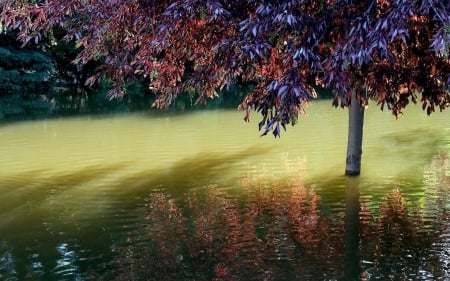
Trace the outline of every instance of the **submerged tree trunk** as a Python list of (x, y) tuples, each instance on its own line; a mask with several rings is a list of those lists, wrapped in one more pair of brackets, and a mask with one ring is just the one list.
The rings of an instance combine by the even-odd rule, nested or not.
[(349, 110), (349, 120), (348, 139), (347, 150), (346, 165), (346, 169), (345, 174), (351, 176), (355, 176), (360, 174), (361, 166), (362, 144), (363, 134), (364, 112), (364, 107), (360, 106), (360, 104), (357, 98), (357, 90), (353, 88), (352, 95), (351, 106)]

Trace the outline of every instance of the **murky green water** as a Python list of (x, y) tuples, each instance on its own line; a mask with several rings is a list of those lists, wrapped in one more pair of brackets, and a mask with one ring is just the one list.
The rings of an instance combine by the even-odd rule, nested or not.
[(260, 137), (256, 129), (259, 116), (254, 114), (254, 121), (248, 125), (242, 121), (243, 113), (235, 111), (203, 111), (172, 114), (133, 114), (118, 116), (71, 118), (0, 125), (0, 280), (352, 280), (448, 280), (450, 272), (450, 238), (449, 207), (450, 172), (448, 154), (450, 150), (450, 111), (427, 116), (418, 108), (411, 107), (397, 122), (389, 113), (370, 108), (366, 114), (362, 176), (355, 181), (343, 177), (347, 134), (347, 111), (332, 109), (329, 101), (317, 101), (308, 109), (309, 114), (280, 138)]

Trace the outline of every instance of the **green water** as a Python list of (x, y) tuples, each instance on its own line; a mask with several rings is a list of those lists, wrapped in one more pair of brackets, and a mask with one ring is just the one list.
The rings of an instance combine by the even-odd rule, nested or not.
[(450, 225), (447, 221), (450, 200), (447, 195), (450, 184), (448, 153), (450, 149), (450, 111), (427, 116), (420, 108), (411, 106), (398, 121), (388, 112), (382, 112), (374, 107), (366, 111), (362, 174), (358, 180), (349, 180), (343, 177), (347, 134), (347, 111), (332, 108), (329, 101), (317, 101), (312, 104), (306, 116), (279, 139), (270, 136), (260, 137), (257, 131), (258, 115), (249, 124), (242, 122), (243, 112), (223, 110), (171, 113), (146, 113), (115, 116), (71, 118), (4, 124), (0, 128), (0, 280), (352, 280), (447, 280), (450, 261)]

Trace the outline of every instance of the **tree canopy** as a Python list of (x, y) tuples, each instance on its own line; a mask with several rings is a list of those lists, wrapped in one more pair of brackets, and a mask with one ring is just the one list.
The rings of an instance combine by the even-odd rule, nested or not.
[(0, 17), (1, 26), (19, 31), (18, 39), (25, 43), (44, 44), (55, 29), (64, 30), (66, 41), (75, 41), (80, 53), (72, 63), (83, 64), (95, 60), (101, 63), (100, 71), (86, 80), (86, 85), (92, 85), (105, 76), (112, 78), (113, 84), (108, 94), (110, 98), (123, 96), (123, 83), (143, 76), (157, 95), (154, 107), (166, 108), (182, 93), (192, 91), (199, 92), (198, 102), (205, 102), (207, 98), (217, 96), (219, 90), (235, 83), (251, 83), (255, 86), (240, 104), (246, 111), (246, 121), (252, 109), (262, 113), (262, 119), (258, 126), (266, 134), (272, 131), (275, 136), (280, 136), (280, 127), (295, 123), (304, 106), (316, 97), (315, 88), (320, 87), (332, 89), (334, 94), (333, 106), (351, 106), (351, 91), (356, 88), (361, 106), (367, 106), (371, 99), (382, 108), (387, 107), (397, 117), (410, 102), (420, 102), (428, 114), (449, 107), (450, 63), (449, 59), (450, 33), (450, 2), (433, 0), (378, 0), (374, 1), (326, 0), (309, 1), (305, 0), (177, 0), (54, 0), (38, 1), (4, 0)]

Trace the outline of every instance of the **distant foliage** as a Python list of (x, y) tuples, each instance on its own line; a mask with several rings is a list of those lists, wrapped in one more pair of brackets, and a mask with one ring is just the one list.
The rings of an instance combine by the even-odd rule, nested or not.
[(61, 0), (36, 1), (32, 4), (21, 0), (7, 0), (3, 4), (0, 22), (5, 27), (19, 31), (19, 39), (25, 44), (32, 42), (37, 44), (57, 26), (65, 31), (65, 40), (75, 42), (80, 51), (73, 63), (83, 65), (95, 59), (103, 63), (100, 71), (86, 80), (86, 85), (93, 85), (104, 76), (110, 77), (114, 83), (107, 95), (111, 98), (122, 96), (124, 82), (145, 76), (151, 90), (159, 94), (153, 106), (166, 109), (182, 93), (196, 91), (200, 94), (197, 102), (205, 102), (207, 98), (218, 96), (217, 91), (233, 84), (243, 82), (256, 84), (240, 105), (245, 111), (247, 121), (252, 108), (263, 115), (260, 127), (264, 135), (272, 131), (275, 136), (280, 136), (280, 127), (295, 123), (305, 104), (316, 97), (315, 88), (324, 87), (334, 90), (334, 106), (349, 106), (352, 89), (357, 90), (361, 106), (367, 106), (369, 100), (373, 100), (382, 108), (387, 107), (397, 117), (409, 102), (420, 102), (428, 114), (450, 106), (449, 86), (450, 82), (449, 45), (450, 41), (450, 2), (431, 0), (400, 1), (392, 0), (362, 1), (326, 0), (311, 1), (303, 0), (258, 1), (212, 0), (101, 0), (95, 1)]

